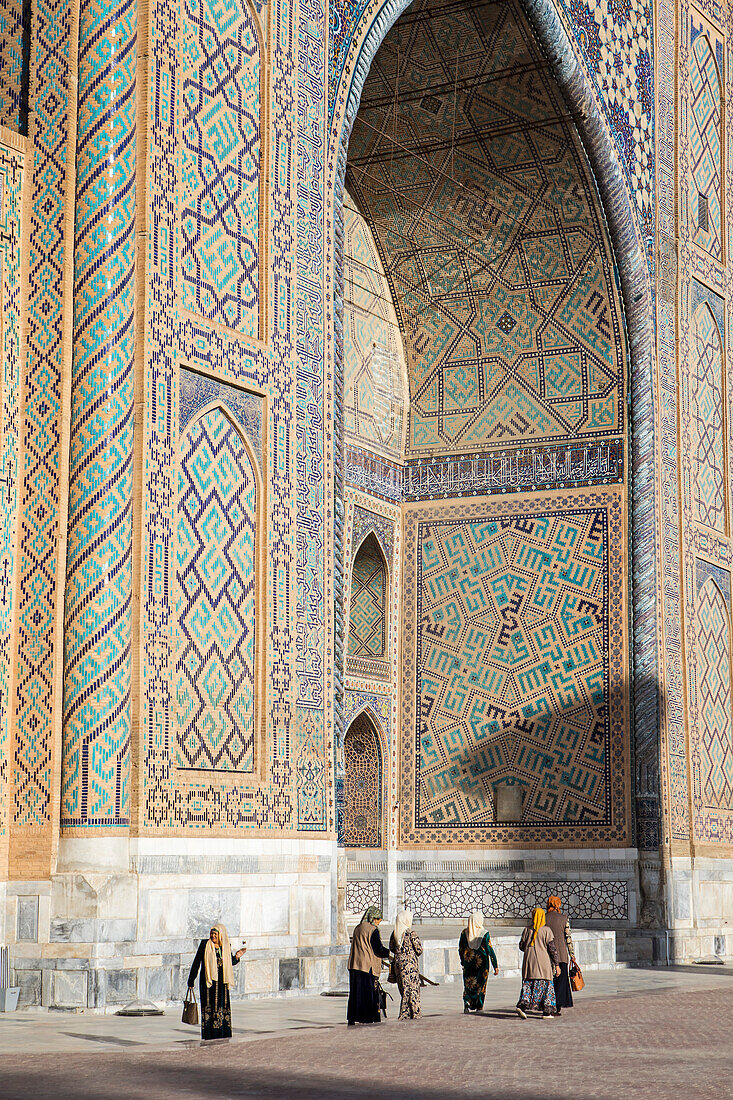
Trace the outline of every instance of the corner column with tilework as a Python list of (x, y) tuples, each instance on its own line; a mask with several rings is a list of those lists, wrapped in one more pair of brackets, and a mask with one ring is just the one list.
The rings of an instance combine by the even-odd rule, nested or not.
[(97, 0), (83, 0), (80, 11), (74, 314), (68, 552), (65, 615), (64, 692), (61, 826), (68, 831), (126, 827), (129, 823), (128, 782), (131, 711), (132, 552), (135, 222), (137, 12), (135, 0), (117, 0), (109, 5)]

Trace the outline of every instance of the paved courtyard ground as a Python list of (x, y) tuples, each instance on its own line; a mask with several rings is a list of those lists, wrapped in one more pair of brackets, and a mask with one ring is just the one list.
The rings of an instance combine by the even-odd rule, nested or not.
[(205, 1098), (261, 1098), (407, 1100), (456, 1100), (465, 1096), (513, 1100), (624, 1100), (632, 1097), (653, 1100), (733, 1097), (733, 968), (688, 967), (665, 970), (623, 970), (587, 974), (588, 985), (561, 1019), (520, 1021), (512, 1012), (518, 991), (516, 980), (492, 979), (483, 1015), (463, 1017), (457, 983), (423, 991), (424, 1019), (402, 1024), (393, 1017), (381, 1026), (346, 1028), (344, 999), (315, 997), (234, 1005), (234, 1037), (231, 1042), (199, 1043), (195, 1031), (180, 1024), (180, 1010), (159, 1018), (129, 1019), (111, 1016), (19, 1013), (0, 1017), (0, 1097), (5, 1100), (46, 1097), (75, 1100)]

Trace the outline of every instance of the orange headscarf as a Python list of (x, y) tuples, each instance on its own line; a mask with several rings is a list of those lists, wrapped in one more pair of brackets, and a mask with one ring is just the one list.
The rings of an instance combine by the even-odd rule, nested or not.
[(561, 911), (561, 899), (555, 895), (548, 897), (547, 907), (549, 911)]

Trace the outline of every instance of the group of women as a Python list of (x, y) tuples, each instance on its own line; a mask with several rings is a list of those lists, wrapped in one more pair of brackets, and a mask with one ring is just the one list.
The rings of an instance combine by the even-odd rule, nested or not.
[[(422, 943), (412, 927), (412, 912), (399, 912), (387, 948), (383, 945), (379, 930), (383, 915), (377, 906), (369, 906), (354, 931), (348, 963), (349, 975), (348, 1024), (380, 1022), (383, 1009), (380, 977), (383, 965), (389, 960), (389, 982), (396, 984), (401, 997), (399, 1020), (415, 1019), (421, 1016), (419, 959), (423, 952)], [(547, 910), (535, 908), (520, 940), (520, 948), (523, 953), (522, 988), (516, 1012), (524, 1020), (530, 1010), (540, 1011), (545, 1019), (559, 1016), (563, 1008), (573, 1005), (569, 969), (576, 961), (567, 915), (562, 913), (560, 898), (550, 896)], [(202, 1039), (231, 1038), (230, 988), (233, 984), (233, 970), (247, 949), (243, 946), (233, 954), (225, 926), (218, 924), (211, 929), (209, 938), (200, 942), (188, 979), (189, 991), (199, 975)], [(460, 937), (458, 950), (463, 972), (463, 1013), (480, 1012), (483, 1008), (490, 968), (496, 976), (500, 969), (481, 911), (474, 911)]]
[[(380, 1022), (383, 1009), (382, 999), (384, 995), (380, 980), (383, 965), (389, 960), (389, 981), (396, 983), (401, 996), (399, 1020), (420, 1018), (421, 979), (418, 960), (424, 950), (419, 938), (412, 928), (412, 913), (404, 910), (398, 914), (388, 948), (384, 948), (379, 930), (383, 915), (377, 906), (369, 906), (354, 932), (348, 964), (350, 985), (347, 1013), (347, 1024)], [(576, 960), (568, 918), (562, 911), (560, 898), (551, 895), (546, 910), (540, 907), (535, 908), (518, 944), (523, 954), (521, 995), (515, 1011), (524, 1020), (530, 1011), (539, 1011), (546, 1020), (561, 1015), (562, 1009), (573, 1005), (569, 972)], [(470, 914), (467, 926), (461, 933), (458, 949), (463, 972), (463, 1002), (465, 1014), (482, 1011), (490, 969), (497, 975), (499, 971), (498, 962), (481, 911)]]

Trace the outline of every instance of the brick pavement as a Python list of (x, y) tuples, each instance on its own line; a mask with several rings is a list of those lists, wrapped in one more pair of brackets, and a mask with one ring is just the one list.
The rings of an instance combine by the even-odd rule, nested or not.
[(582, 1001), (559, 1020), (520, 1020), (507, 1009), (489, 1008), (483, 1017), (465, 1017), (457, 1012), (430, 1016), (410, 1024), (394, 1020), (379, 1026), (282, 1033), (278, 1037), (246, 1042), (195, 1044), (176, 1050), (120, 1053), (56, 1054), (47, 1059), (20, 1054), (4, 1056), (0, 1065), (0, 1095), (5, 1100), (45, 1097), (80, 1100), (157, 1100), (296, 1097), (300, 1100), (370, 1098), (391, 1100), (456, 1100), (460, 1097), (482, 1097), (503, 1100), (625, 1100), (629, 1098), (727, 1100), (733, 1096), (733, 982), (727, 980), (693, 992), (668, 989)]

